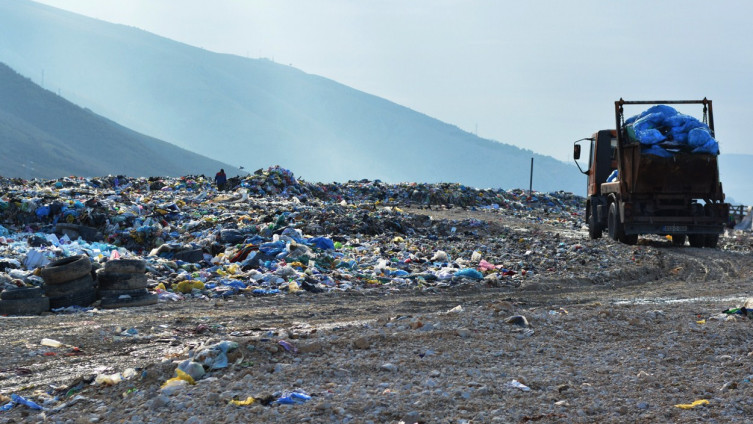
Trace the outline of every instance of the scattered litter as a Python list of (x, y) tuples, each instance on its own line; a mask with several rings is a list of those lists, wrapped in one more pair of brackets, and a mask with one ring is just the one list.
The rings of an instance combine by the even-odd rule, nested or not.
[(518, 380), (514, 379), (505, 384), (506, 387), (515, 388), (521, 390), (525, 392), (531, 391), (531, 389), (527, 386), (521, 383)]
[(708, 400), (704, 399), (700, 399), (693, 402), (689, 404), (679, 404), (673, 405), (676, 407), (682, 409), (692, 409), (698, 406), (704, 405), (708, 405), (710, 403)]

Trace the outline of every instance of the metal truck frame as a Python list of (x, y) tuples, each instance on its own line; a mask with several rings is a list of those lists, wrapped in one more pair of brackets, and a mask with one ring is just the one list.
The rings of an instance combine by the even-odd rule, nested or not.
[[(574, 143), (574, 158), (581, 172), (588, 176), (586, 210), (585, 216), (591, 239), (599, 239), (606, 228), (611, 239), (634, 245), (641, 234), (672, 235), (672, 242), (676, 245), (684, 245), (687, 238), (692, 247), (716, 247), (719, 237), (729, 219), (729, 204), (724, 202), (725, 197), (719, 177), (717, 155), (693, 153), (681, 151), (668, 158), (641, 154), (641, 144), (628, 138), (624, 120), (623, 105), (690, 104), (703, 104), (703, 122), (708, 125), (713, 137), (714, 129), (712, 102), (705, 98), (701, 100), (673, 101), (626, 101), (622, 99), (615, 102), (616, 130), (600, 130), (591, 137), (578, 140)], [(580, 142), (590, 141), (589, 169), (583, 172), (578, 161), (581, 151)], [(613, 170), (619, 171), (616, 181), (606, 182)]]

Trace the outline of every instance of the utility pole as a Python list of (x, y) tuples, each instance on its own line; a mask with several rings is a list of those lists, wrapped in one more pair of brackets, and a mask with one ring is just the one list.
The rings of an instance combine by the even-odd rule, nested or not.
[(532, 195), (532, 180), (534, 163), (534, 159), (532, 156), (531, 161), (530, 173), (529, 186), (529, 199)]

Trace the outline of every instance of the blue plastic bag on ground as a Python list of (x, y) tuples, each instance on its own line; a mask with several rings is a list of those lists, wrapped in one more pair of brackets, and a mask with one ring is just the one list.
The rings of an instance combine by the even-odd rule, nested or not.
[(314, 237), (316, 238), (311, 238), (306, 242), (310, 245), (313, 245), (318, 248), (325, 250), (335, 250), (334, 243), (331, 239), (324, 237)]
[(15, 394), (11, 394), (11, 400), (17, 404), (21, 404), (26, 406), (32, 409), (38, 410), (42, 410), (44, 408), (34, 402), (23, 397)]
[(457, 271), (454, 275), (457, 277), (462, 277), (480, 280), (481, 279), (483, 279), (483, 274), (477, 270), (472, 268), (465, 268)]
[(276, 402), (279, 404), (301, 404), (311, 400), (311, 396), (304, 393), (292, 392), (277, 399)]

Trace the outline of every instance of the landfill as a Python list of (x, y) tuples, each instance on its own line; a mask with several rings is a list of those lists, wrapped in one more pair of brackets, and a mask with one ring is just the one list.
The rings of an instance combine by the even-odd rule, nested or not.
[[(74, 285), (97, 291), (96, 298), (80, 304), (0, 317), (0, 423), (41, 422), (69, 423), (268, 422), (638, 422), (739, 421), (753, 413), (753, 376), (744, 364), (751, 355), (743, 340), (751, 330), (749, 317), (731, 312), (734, 305), (747, 305), (753, 239), (750, 232), (730, 229), (720, 238), (719, 249), (679, 247), (661, 236), (642, 237), (635, 246), (588, 238), (584, 217), (584, 199), (571, 193), (472, 188), (457, 184), (387, 183), (369, 180), (325, 184), (308, 182), (277, 166), (242, 177), (228, 178), (226, 190), (217, 190), (212, 179), (199, 175), (180, 178), (70, 177), (51, 180), (0, 179), (0, 300), (21, 295), (48, 300), (47, 291)], [(53, 270), (80, 267), (75, 276)], [(116, 297), (100, 296), (114, 289)]]
[[(530, 276), (556, 272), (575, 256), (583, 255), (576, 243), (558, 242), (556, 259), (537, 261), (536, 241), (518, 237), (526, 249), (504, 257), (482, 256), (493, 247), (485, 245), (448, 249), (443, 246), (443, 239), (464, 236), (482, 237), (488, 224), (477, 219), (431, 220), (429, 208), (469, 208), (493, 214), (506, 214), (537, 222), (546, 219), (565, 229), (579, 228), (583, 199), (570, 193), (531, 193), (520, 190), (480, 190), (456, 184), (389, 184), (366, 180), (337, 184), (314, 184), (295, 179), (291, 172), (276, 166), (243, 178), (230, 179), (231, 191), (216, 191), (209, 179), (200, 176), (169, 179), (113, 177), (97, 179), (67, 178), (51, 181), (3, 181), (0, 208), (0, 261), (5, 264), (4, 287), (41, 285), (42, 280), (35, 271), (57, 259), (84, 254), (100, 265), (117, 258), (138, 257), (147, 261), (148, 287), (163, 301), (180, 301), (187, 297), (263, 296), (304, 290), (314, 292), (353, 290), (422, 290), (483, 280), (514, 284), (523, 272)], [(426, 214), (408, 214), (403, 208), (427, 208)], [(546, 218), (530, 215), (531, 210), (544, 210)]]

